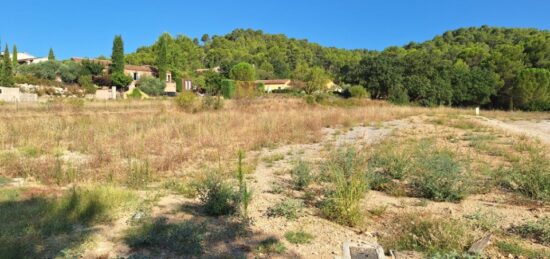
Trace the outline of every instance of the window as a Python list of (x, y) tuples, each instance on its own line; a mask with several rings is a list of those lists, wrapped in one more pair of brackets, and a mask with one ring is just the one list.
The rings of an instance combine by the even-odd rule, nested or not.
[(0, 94), (2, 94), (2, 89), (0, 89)]
[(138, 80), (138, 73), (136, 72), (134, 72), (133, 75), (134, 80)]
[(166, 77), (166, 81), (169, 82), (173, 81), (172, 80), (172, 78), (171, 74), (167, 73)]

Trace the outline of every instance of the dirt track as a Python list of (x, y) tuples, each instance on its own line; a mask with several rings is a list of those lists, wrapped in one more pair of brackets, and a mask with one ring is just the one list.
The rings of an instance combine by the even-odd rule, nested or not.
[(534, 121), (528, 121), (524, 120), (520, 121), (507, 121), (507, 122), (494, 119), (490, 119), (485, 117), (477, 117), (477, 120), (488, 126), (499, 128), (503, 129), (509, 132), (514, 134), (525, 135), (531, 137), (535, 137), (541, 140), (541, 142), (550, 145), (550, 120)]

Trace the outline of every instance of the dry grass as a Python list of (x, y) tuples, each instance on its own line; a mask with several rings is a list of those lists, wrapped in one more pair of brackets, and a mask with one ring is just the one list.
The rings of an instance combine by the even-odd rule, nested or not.
[(322, 127), (392, 120), (429, 111), (428, 109), (392, 106), (382, 102), (365, 102), (357, 106), (343, 108), (331, 106), (308, 105), (300, 99), (282, 98), (268, 98), (249, 101), (245, 103), (228, 101), (223, 110), (198, 113), (181, 112), (171, 101), (151, 101), (88, 102), (83, 105), (75, 106), (70, 103), (57, 102), (26, 107), (18, 107), (7, 105), (0, 107), (0, 175), (11, 177), (32, 177), (46, 183), (59, 182), (59, 177), (70, 173), (72, 179), (95, 181), (107, 180), (124, 181), (134, 162), (147, 163), (156, 178), (181, 173), (206, 164), (227, 161), (235, 156), (237, 150), (250, 150), (287, 143), (308, 143), (320, 141)]

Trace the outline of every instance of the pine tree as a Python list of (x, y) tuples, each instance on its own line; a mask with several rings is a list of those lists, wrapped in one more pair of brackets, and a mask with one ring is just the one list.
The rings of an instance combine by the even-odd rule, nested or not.
[(166, 81), (166, 76), (168, 64), (167, 55), (168, 48), (167, 43), (168, 45), (167, 39), (168, 35), (166, 33), (162, 35), (161, 36), (159, 40), (159, 50), (157, 58), (157, 64), (159, 71), (159, 77), (162, 81)]
[(48, 56), (48, 60), (51, 61), (55, 61), (55, 55), (53, 49), (54, 48), (50, 48)]
[(10, 59), (9, 49), (7, 43), (4, 51), (2, 70), (2, 80), (0, 84), (3, 86), (10, 87), (14, 86), (12, 63)]
[(112, 53), (111, 57), (112, 61), (112, 73), (123, 73), (124, 71), (124, 49), (122, 37), (120, 35), (116, 35), (113, 42)]
[(13, 64), (14, 67), (18, 65), (18, 52), (17, 47), (14, 43), (12, 56)]

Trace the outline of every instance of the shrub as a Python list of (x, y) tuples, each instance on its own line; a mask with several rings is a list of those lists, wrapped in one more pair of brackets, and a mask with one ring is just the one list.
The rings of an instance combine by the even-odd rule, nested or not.
[(132, 77), (128, 76), (123, 73), (117, 72), (116, 72), (111, 75), (112, 84), (118, 88), (124, 88), (128, 86), (133, 80)]
[(405, 152), (401, 152), (403, 147), (399, 146), (395, 143), (382, 143), (374, 154), (369, 160), (369, 171), (374, 172), (378, 172), (388, 176), (393, 179), (399, 179), (403, 178), (408, 171), (411, 162)]
[(153, 249), (157, 251), (168, 251), (186, 255), (200, 255), (203, 250), (203, 242), (206, 230), (206, 226), (203, 224), (199, 224), (191, 222), (173, 223), (167, 223), (167, 219), (163, 217), (153, 220), (148, 220), (138, 227), (131, 228), (126, 235), (125, 240), (131, 248), (144, 248)]
[(280, 254), (285, 252), (286, 251), (286, 247), (279, 240), (275, 238), (269, 238), (260, 242), (259, 246), (256, 248), (256, 252), (261, 253), (267, 253), (265, 254), (275, 253)]
[(221, 91), (223, 96), (227, 99), (231, 99), (235, 97), (236, 87), (235, 81), (231, 80), (223, 79), (225, 80), (221, 80)]
[(47, 61), (49, 62), (44, 62), (31, 64), (23, 66), (17, 66), (17, 74), (24, 74), (31, 75), (37, 78), (51, 80), (55, 80), (61, 65), (61, 63), (56, 61)]
[(78, 78), (82, 73), (83, 69), (81, 64), (70, 61), (61, 64), (58, 71), (61, 78), (63, 82), (68, 83), (76, 83), (78, 79)]
[(248, 218), (248, 207), (250, 202), (252, 198), (252, 192), (247, 185), (247, 182), (245, 181), (244, 174), (243, 165), (244, 153), (243, 151), (239, 151), (238, 156), (238, 161), (237, 178), (239, 186), (239, 202), (241, 206), (240, 211), (241, 215), (245, 218)]
[(422, 157), (417, 157), (412, 170), (412, 185), (419, 194), (422, 197), (437, 201), (459, 201), (466, 197), (470, 189), (469, 177), (464, 172), (460, 164), (455, 160), (452, 152), (445, 150), (433, 150), (425, 149), (417, 155), (424, 154)]
[(35, 77), (34, 75), (28, 74), (18, 74), (14, 76), (14, 79), (15, 83), (20, 84), (28, 84), (38, 86), (48, 86), (61, 87), (62, 83), (52, 80), (41, 78)]
[(237, 81), (254, 81), (256, 78), (256, 72), (254, 67), (250, 64), (245, 62), (241, 62), (232, 67), (229, 73), (230, 78)]
[(146, 76), (141, 78), (137, 81), (136, 86), (142, 91), (147, 94), (151, 96), (159, 96), (163, 94), (164, 92), (165, 86), (165, 82), (159, 79), (152, 77), (150, 77)]
[(535, 221), (529, 221), (521, 225), (512, 228), (512, 231), (518, 234), (524, 238), (529, 238), (533, 239), (542, 244), (546, 245), (550, 245), (550, 217), (546, 217)]
[(217, 176), (211, 173), (199, 186), (197, 190), (199, 198), (203, 204), (204, 211), (209, 215), (213, 216), (228, 215), (233, 214), (238, 211), (239, 203), (239, 193), (227, 183), (222, 180)]
[(313, 178), (311, 174), (311, 170), (309, 165), (306, 161), (300, 160), (295, 167), (291, 171), (293, 182), (294, 187), (298, 190), (302, 190), (308, 186), (311, 182)]
[(368, 97), (368, 93), (364, 87), (359, 85), (357, 85), (350, 87), (348, 90), (350, 94), (351, 97), (356, 98), (364, 98)]
[(288, 199), (278, 203), (272, 207), (268, 208), (267, 215), (270, 217), (284, 217), (290, 220), (294, 220), (301, 216), (303, 209), (304, 205), (302, 201), (300, 200), (292, 199)]
[(353, 147), (345, 149), (340, 149), (333, 153), (329, 159), (322, 167), (322, 173), (332, 184), (331, 188), (329, 189), (321, 206), (322, 213), (328, 218), (340, 224), (354, 226), (358, 224), (362, 221), (363, 217), (360, 206), (360, 202), (367, 190), (367, 182), (364, 172), (365, 160), (363, 156), (358, 154)]
[(504, 170), (505, 173), (510, 182), (509, 187), (515, 186), (515, 189), (522, 194), (533, 199), (548, 201), (550, 201), (550, 160), (548, 160), (542, 150), (536, 149), (529, 151), (527, 158), (519, 160), (518, 162), (514, 163), (510, 170)]
[(499, 250), (503, 255), (507, 255), (511, 254), (515, 256), (514, 259), (518, 256), (524, 256), (524, 258), (550, 258), (550, 252), (543, 250), (536, 250), (529, 248), (527, 248), (517, 243), (513, 242), (498, 241), (497, 240), (496, 245)]
[(176, 104), (182, 109), (182, 110), (190, 112), (196, 112), (198, 108), (198, 102), (197, 97), (194, 93), (187, 91), (182, 91), (175, 99)]
[(100, 75), (103, 73), (104, 67), (101, 63), (84, 59), (81, 64), (82, 64), (83, 69), (84, 73), (90, 75), (95, 76)]
[(92, 80), (92, 76), (90, 75), (82, 75), (84, 76), (80, 76), (78, 80), (78, 84), (83, 88), (86, 94), (95, 94), (95, 93), (97, 89), (94, 85)]
[(412, 250), (429, 253), (429, 255), (453, 253), (461, 253), (473, 240), (472, 236), (464, 223), (453, 219), (429, 217), (410, 214), (406, 214), (398, 217), (393, 221), (395, 227), (395, 231), (381, 239), (381, 243), (386, 249), (405, 250)]
[(113, 83), (110, 75), (104, 75), (102, 76), (94, 76), (92, 77), (93, 81), (96, 85), (103, 86), (113, 86)]
[(286, 232), (285, 235), (284, 235), (288, 242), (289, 242), (293, 244), (309, 244), (313, 238), (313, 235), (310, 234), (302, 231), (288, 231), (290, 232)]

